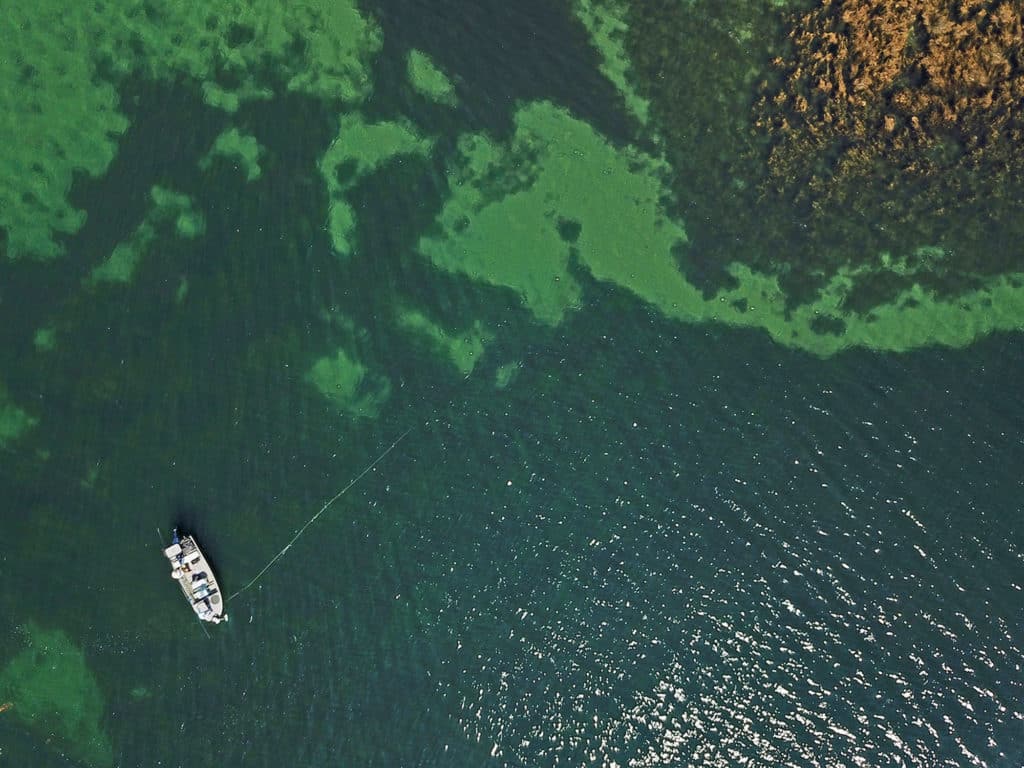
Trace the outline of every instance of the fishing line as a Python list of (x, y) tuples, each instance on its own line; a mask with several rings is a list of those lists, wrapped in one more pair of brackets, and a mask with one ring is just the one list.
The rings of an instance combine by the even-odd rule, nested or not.
[(291, 547), (307, 529), (311, 525), (330, 507), (392, 451), (414, 428), (410, 427), (403, 433), (371, 463), (342, 489), (324, 504), (298, 531), (281, 551), (277, 553), (251, 581), (231, 595), (225, 602), (230, 601), (253, 586)]

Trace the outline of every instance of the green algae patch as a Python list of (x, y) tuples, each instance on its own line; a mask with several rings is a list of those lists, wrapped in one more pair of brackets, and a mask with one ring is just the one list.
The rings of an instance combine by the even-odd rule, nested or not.
[(517, 361), (514, 361), (500, 365), (495, 372), (495, 386), (499, 389), (506, 389), (518, 374), (522, 366), (521, 362)]
[[(962, 347), (996, 330), (1024, 330), (1024, 273), (986, 280), (981, 288), (953, 297), (943, 297), (915, 282), (891, 301), (874, 307), (865, 314), (844, 309), (859, 280), (883, 272), (884, 266), (840, 269), (814, 301), (791, 309), (776, 276), (755, 272), (745, 265), (734, 263), (727, 269), (736, 282), (736, 287), (722, 290), (709, 301), (678, 272), (669, 254), (657, 259), (653, 254), (637, 263), (634, 271), (623, 265), (602, 264), (592, 269), (595, 277), (622, 285), (669, 316), (688, 322), (717, 322), (735, 326), (761, 328), (779, 343), (826, 357), (855, 346), (882, 351), (900, 352), (931, 345)], [(888, 275), (908, 274), (901, 260)]]
[(137, 265), (157, 235), (154, 226), (147, 221), (143, 221), (127, 239), (117, 244), (109, 256), (92, 270), (88, 279), (89, 284), (94, 284), (106, 282), (121, 283), (129, 283), (133, 276)]
[(285, 8), (290, 30), (295, 37), (306, 34), (307, 44), (306, 58), (288, 83), (289, 89), (304, 92), (312, 95), (354, 103), (363, 100), (371, 91), (370, 63), (382, 44), (381, 33), (375, 22), (361, 13), (355, 0), (308, 0), (304, 3), (282, 4), (274, 0), (263, 0), (261, 13), (270, 9)]
[(222, 157), (236, 163), (236, 167), (241, 168), (245, 173), (247, 181), (254, 181), (261, 176), (261, 168), (259, 164), (259, 160), (264, 151), (256, 138), (251, 135), (242, 133), (236, 128), (232, 128), (220, 134), (207, 154), (200, 162), (200, 167), (204, 170), (209, 168), (214, 157)]
[(148, 251), (160, 233), (173, 227), (174, 231), (180, 238), (191, 239), (199, 236), (206, 230), (203, 216), (194, 210), (190, 197), (155, 185), (151, 190), (152, 205), (145, 218), (125, 240), (117, 244), (109, 256), (94, 268), (87, 279), (87, 283), (93, 285), (100, 283), (130, 283), (138, 264)]
[(154, 186), (151, 190), (151, 197), (153, 201), (153, 206), (148, 218), (157, 224), (173, 220), (176, 234), (180, 237), (187, 239), (192, 239), (201, 236), (205, 231), (205, 220), (201, 213), (195, 211), (190, 197), (159, 186)]
[(41, 352), (46, 352), (53, 351), (56, 347), (56, 330), (51, 326), (47, 326), (36, 331), (33, 337), (33, 344), (36, 349)]
[(0, 17), (0, 97), (6, 107), (0, 112), (0, 227), (7, 235), (0, 249), (9, 258), (54, 259), (63, 253), (62, 239), (79, 231), (86, 217), (66, 200), (75, 173), (101, 177), (116, 154), (118, 137), (129, 127), (126, 117), (118, 112), (117, 86), (129, 77), (198, 82), (208, 104), (233, 112), (245, 101), (270, 98), (282, 88), (347, 105), (359, 105), (372, 91), (371, 64), (381, 46), (381, 32), (373, 18), (360, 14), (355, 0), (212, 0), (200, 3), (195, 0), (108, 0), (103, 3), (68, 3), (57, 0), (40, 0), (30, 3), (6, 3)]
[(459, 143), (459, 156), (447, 175), (451, 195), (437, 219), (443, 234), (420, 239), (419, 250), (439, 267), (516, 291), (538, 319), (554, 325), (580, 300), (581, 288), (569, 270), (570, 257), (575, 254), (596, 272), (606, 272), (624, 264), (629, 271), (639, 270), (638, 253), (660, 252), (666, 255), (686, 240), (682, 227), (663, 216), (660, 200), (666, 192), (660, 177), (666, 166), (634, 150), (613, 148), (586, 123), (575, 119), (565, 110), (545, 102), (530, 104), (516, 112), (516, 133), (508, 146), (500, 146), (484, 135), (464, 136)]
[(356, 224), (355, 213), (347, 199), (348, 192), (364, 177), (396, 157), (429, 154), (433, 143), (431, 139), (420, 136), (409, 122), (367, 123), (359, 114), (350, 114), (341, 118), (337, 135), (319, 162), (320, 171), (328, 191), (329, 201), (328, 226), (334, 250), (345, 257), (353, 252), (352, 234)]
[(100, 474), (101, 466), (99, 462), (98, 462), (89, 467), (84, 477), (80, 482), (80, 487), (91, 491), (95, 486)]
[(234, 115), (244, 102), (255, 101), (264, 101), (272, 99), (274, 95), (273, 91), (268, 88), (259, 86), (252, 82), (246, 82), (232, 90), (221, 86), (217, 82), (207, 81), (200, 86), (204, 102), (208, 105)]
[(457, 369), (464, 376), (470, 375), (482, 357), (486, 346), (495, 337), (483, 327), (479, 321), (474, 322), (472, 326), (459, 332), (449, 332), (418, 311), (406, 310), (399, 313), (399, 325), (426, 337)]
[[(666, 213), (669, 168), (663, 162), (631, 147), (615, 148), (589, 126), (560, 108), (544, 102), (525, 106), (516, 113), (514, 135), (507, 144), (498, 144), (483, 134), (463, 136), (447, 174), (450, 195), (437, 218), (439, 234), (421, 238), (417, 249), (438, 267), (489, 284), (513, 289), (538, 320), (555, 325), (580, 301), (581, 288), (569, 269), (573, 258), (595, 278), (624, 288), (670, 317), (687, 322), (712, 322), (766, 330), (775, 341), (826, 357), (852, 345), (897, 352), (928, 345), (963, 346), (993, 330), (1024, 330), (1024, 274), (979, 279), (979, 287), (955, 297), (943, 297), (911, 279), (933, 271), (945, 256), (941, 250), (925, 247), (902, 259), (883, 254), (874, 264), (839, 270), (814, 301), (792, 308), (775, 275), (760, 274), (737, 262), (727, 267), (734, 284), (709, 298), (680, 272), (678, 254), (687, 246), (684, 228)], [(861, 313), (848, 308), (859, 283), (880, 277), (911, 278), (910, 285), (890, 302)]]
[(140, 685), (132, 688), (129, 694), (131, 700), (137, 702), (151, 699), (153, 695), (151, 690), (145, 686)]
[(264, 78), (272, 69), (276, 81), (283, 81), (287, 90), (352, 104), (362, 101), (371, 92), (370, 64), (382, 45), (380, 31), (374, 20), (361, 14), (354, 0), (295, 0), (284, 4), (273, 0), (213, 0), (209, 2), (170, 0), (151, 0), (142, 14), (133, 0), (113, 0), (94, 14), (113, 26), (101, 36), (100, 54), (125, 73), (139, 69), (155, 79), (186, 75), (199, 81), (208, 104), (233, 112), (243, 101), (268, 98), (273, 92)]
[[(1024, 331), (1024, 272), (988, 279), (980, 288), (952, 297), (945, 297), (916, 283), (899, 293), (892, 302), (876, 306), (866, 313), (844, 312), (844, 303), (866, 271), (863, 267), (854, 270), (842, 269), (830, 281), (815, 302), (799, 306), (786, 315), (784, 296), (775, 278), (753, 272), (744, 265), (735, 264), (729, 269), (739, 283), (739, 288), (722, 293), (724, 308), (733, 296), (748, 296), (752, 301), (750, 323), (741, 323), (732, 307), (725, 308), (720, 319), (733, 324), (752, 324), (764, 327), (775, 340), (785, 345), (798, 347), (821, 356), (829, 356), (854, 345), (882, 351), (901, 352), (926, 346), (938, 345), (959, 348), (995, 331)], [(822, 317), (828, 320), (824, 331), (820, 330)], [(828, 332), (832, 325), (838, 332)]]
[(414, 90), (432, 101), (451, 106), (457, 103), (454, 86), (451, 81), (426, 54), (418, 50), (411, 50), (407, 58), (407, 76)]
[(6, 387), (0, 382), (0, 448), (5, 448), (12, 442), (20, 437), (36, 425), (38, 420), (17, 406), (11, 401)]
[(621, 94), (628, 110), (644, 125), (648, 122), (649, 102), (641, 97), (629, 80), (631, 67), (626, 48), (625, 38), (628, 27), (626, 21), (629, 6), (620, 0), (573, 0), (573, 12), (586, 29), (593, 45), (601, 56), (600, 70)]
[(187, 278), (183, 276), (179, 281), (178, 287), (175, 292), (175, 303), (181, 305), (187, 297), (189, 289), (189, 282)]
[(31, 3), (5, 3), (0, 20), (0, 101), (4, 106), (0, 113), (0, 229), (7, 232), (7, 259), (53, 259), (63, 254), (60, 238), (75, 234), (85, 222), (85, 213), (72, 207), (66, 200), (75, 172), (94, 177), (104, 174), (115, 154), (117, 137), (127, 129), (128, 121), (118, 113), (116, 89), (96, 79), (89, 37), (65, 14), (65, 3), (35, 2)]
[(372, 418), (377, 416), (390, 394), (390, 383), (382, 376), (371, 374), (366, 366), (343, 349), (339, 348), (334, 355), (321, 358), (314, 363), (306, 378), (320, 393), (341, 408), (344, 412), (353, 417)]
[(10, 713), (51, 747), (86, 765), (101, 768), (113, 765), (113, 749), (102, 725), (106, 708), (103, 696), (81, 650), (61, 630), (45, 630), (30, 622), (22, 628), (26, 639), (26, 647), (13, 657), (0, 673), (0, 701), (10, 701), (15, 705)]

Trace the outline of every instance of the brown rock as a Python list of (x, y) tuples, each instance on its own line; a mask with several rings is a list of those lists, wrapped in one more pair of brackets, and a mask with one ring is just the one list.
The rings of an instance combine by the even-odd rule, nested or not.
[[(952, 4), (945, 0), (825, 0), (816, 8), (790, 19), (793, 56), (772, 61), (782, 76), (781, 86), (755, 100), (753, 121), (775, 139), (768, 161), (770, 179), (765, 188), (778, 188), (780, 181), (790, 180), (800, 187), (792, 192), (799, 198), (818, 193), (838, 200), (847, 194), (841, 189), (884, 168), (896, 169), (919, 189), (921, 180), (956, 169), (999, 168), (1003, 179), (1024, 171), (1024, 113), (1018, 106), (1024, 101), (1024, 30), (1024, 0), (965, 0)], [(993, 180), (980, 173), (974, 194), (980, 195)], [(951, 185), (936, 179), (935, 190), (947, 190)], [(971, 194), (971, 190), (957, 186), (957, 194)], [(951, 143), (961, 144), (955, 152), (949, 149)]]

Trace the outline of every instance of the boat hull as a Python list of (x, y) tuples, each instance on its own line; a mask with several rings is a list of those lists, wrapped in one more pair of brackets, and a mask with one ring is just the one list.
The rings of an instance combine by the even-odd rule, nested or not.
[(195, 540), (193, 536), (182, 536), (163, 551), (172, 568), (171, 576), (177, 582), (196, 615), (202, 621), (219, 623), (228, 619), (226, 612), (224, 597), (211, 567)]

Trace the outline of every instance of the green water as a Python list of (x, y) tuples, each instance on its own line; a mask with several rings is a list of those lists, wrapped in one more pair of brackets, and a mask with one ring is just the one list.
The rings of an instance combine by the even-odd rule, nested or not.
[[(710, 297), (679, 268), (690, 238), (670, 192), (676, 168), (665, 158), (621, 41), (622, 6), (604, 3), (147, 3), (11, 4), (0, 23), (0, 169), (0, 521), (0, 705), (0, 765), (419, 766), (1019, 765), (1022, 758), (1022, 499), (1021, 290), (1016, 272), (965, 284), (955, 300), (918, 286), (863, 315), (842, 303), (861, 279), (931, 268), (938, 256), (890, 257), (838, 271), (814, 301), (791, 307), (776, 275), (732, 263), (733, 285)], [(228, 604), (231, 622), (202, 632), (168, 575), (160, 540), (176, 525), (197, 535), (229, 594), (245, 585), (317, 510), (408, 430), (400, 444), (331, 507), (258, 583)]]

